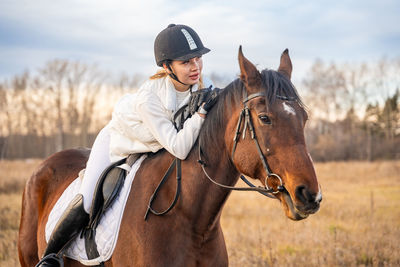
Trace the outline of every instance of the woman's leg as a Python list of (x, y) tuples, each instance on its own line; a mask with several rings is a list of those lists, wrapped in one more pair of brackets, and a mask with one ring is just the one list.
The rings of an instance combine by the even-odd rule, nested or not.
[(89, 213), (92, 201), (94, 190), (98, 179), (103, 170), (110, 164), (109, 155), (109, 143), (110, 141), (108, 129), (106, 125), (98, 134), (92, 148), (87, 164), (84, 176), (79, 193), (73, 199), (59, 220), (52, 233), (46, 248), (43, 259), (35, 266), (43, 267), (54, 266), (59, 266), (55, 263), (61, 262), (61, 255), (57, 255), (67, 242), (82, 230), (89, 221)]
[(109, 156), (109, 152), (110, 136), (109, 131), (106, 125), (99, 133), (96, 138), (91, 151), (86, 167), (83, 180), (80, 189), (79, 193), (83, 195), (83, 202), (85, 211), (89, 214), (91, 206), (94, 193), (95, 187), (100, 176), (104, 169), (110, 165), (111, 163)]

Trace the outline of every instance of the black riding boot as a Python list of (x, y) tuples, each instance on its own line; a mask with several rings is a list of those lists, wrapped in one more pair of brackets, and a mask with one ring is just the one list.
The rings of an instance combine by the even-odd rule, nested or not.
[(88, 223), (89, 219), (89, 215), (85, 211), (83, 205), (83, 197), (80, 193), (74, 197), (74, 198), (69, 205), (59, 220), (53, 231), (48, 243), (42, 259), (35, 267), (56, 267), (63, 266), (62, 255), (57, 255), (63, 247), (83, 229)]

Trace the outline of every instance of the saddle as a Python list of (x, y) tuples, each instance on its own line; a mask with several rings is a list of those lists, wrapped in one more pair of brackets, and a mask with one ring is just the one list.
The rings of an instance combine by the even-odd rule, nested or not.
[[(103, 215), (111, 205), (118, 195), (124, 184), (125, 178), (130, 171), (133, 164), (141, 155), (139, 154), (133, 154), (128, 157), (114, 163), (105, 169), (101, 175), (96, 185), (90, 213), (90, 218), (88, 226), (83, 231), (81, 237), (85, 237), (85, 246), (88, 259), (94, 259), (100, 257), (95, 240), (96, 229)], [(172, 163), (154, 192), (149, 201), (148, 207), (144, 219), (146, 220), (150, 212), (151, 213), (158, 216), (168, 213), (176, 204), (180, 194), (181, 188), (181, 160), (176, 158)], [(211, 87), (200, 90), (193, 93), (189, 102), (178, 110), (174, 115), (173, 124), (178, 131), (183, 128), (184, 122), (195, 113), (204, 102), (209, 99), (216, 96), (212, 95), (213, 91)], [(165, 181), (170, 175), (175, 165), (177, 174), (177, 184), (175, 197), (169, 208), (161, 212), (157, 212), (152, 208), (152, 204)], [(219, 89), (214, 92), (218, 93)]]
[(135, 161), (142, 155), (138, 154), (134, 154), (112, 164), (105, 169), (101, 175), (96, 185), (90, 213), (89, 216), (89, 222), (87, 226), (83, 231), (81, 235), (85, 240), (85, 246), (88, 259), (94, 259), (100, 256), (95, 241), (96, 229), (102, 217), (115, 200), (122, 188), (126, 177)]

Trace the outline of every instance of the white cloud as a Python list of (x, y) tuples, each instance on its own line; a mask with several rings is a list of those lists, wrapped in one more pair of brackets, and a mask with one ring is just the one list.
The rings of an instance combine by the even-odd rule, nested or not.
[[(33, 68), (56, 57), (80, 59), (90, 64), (96, 62), (105, 70), (130, 73), (139, 72), (150, 74), (156, 69), (153, 57), (153, 42), (156, 34), (170, 23), (181, 23), (190, 25), (199, 33), (204, 43), (213, 51), (204, 57), (205, 71), (233, 75), (238, 72), (237, 53), (239, 45), (243, 45), (244, 54), (260, 68), (277, 68), (280, 54), (285, 48), (289, 48), (294, 66), (294, 79), (300, 80), (317, 56), (326, 61), (342, 61), (367, 60), (371, 57), (380, 57), (390, 49), (392, 55), (400, 56), (400, 30), (397, 24), (400, 4), (394, 0), (372, 1), (309, 1), (305, 3), (296, 1), (223, 1), (179, 1), (169, 0), (91, 1), (7, 0), (0, 3), (0, 23), (4, 22), (12, 28), (12, 32), (8, 32), (5, 26), (0, 28), (0, 45), (3, 49), (0, 53), (2, 65), (18, 71), (22, 68)], [(0, 76), (4, 75), (5, 67), (1, 67)], [(11, 41), (11, 34), (17, 40)]]

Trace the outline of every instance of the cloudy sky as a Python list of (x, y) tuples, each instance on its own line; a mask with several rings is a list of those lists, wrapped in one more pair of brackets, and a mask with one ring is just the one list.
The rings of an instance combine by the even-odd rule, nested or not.
[(230, 0), (225, 1), (157, 0), (116, 0), (112, 1), (98, 0), (66, 0), (62, 1), (46, 0), (0, 0), (0, 78), (9, 78), (26, 70), (33, 71), (43, 66), (47, 61), (58, 58), (78, 61), (89, 64), (98, 64), (100, 69), (116, 74), (124, 73), (128, 74), (141, 73), (147, 75), (152, 74), (156, 69), (153, 54), (153, 42), (156, 35), (170, 23), (187, 24), (194, 28), (200, 35), (204, 44), (212, 50), (204, 59), (204, 72), (235, 76), (238, 72), (237, 53), (239, 45), (243, 45), (244, 54), (261, 69), (278, 67), (280, 53), (288, 47), (294, 67), (294, 80), (301, 80), (317, 57), (328, 63), (357, 62), (376, 60), (384, 56), (393, 57), (400, 57), (400, 0), (370, 0), (336, 1), (314, 0), (310, 1)]

